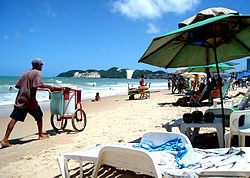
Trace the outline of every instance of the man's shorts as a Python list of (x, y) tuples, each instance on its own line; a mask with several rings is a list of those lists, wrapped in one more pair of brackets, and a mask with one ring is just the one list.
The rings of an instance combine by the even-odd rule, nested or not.
[(27, 109), (23, 109), (15, 107), (10, 116), (11, 118), (17, 121), (22, 121), (22, 123), (25, 119), (28, 112), (31, 116), (33, 116), (36, 121), (37, 121), (43, 117), (43, 113), (39, 105), (35, 110)]

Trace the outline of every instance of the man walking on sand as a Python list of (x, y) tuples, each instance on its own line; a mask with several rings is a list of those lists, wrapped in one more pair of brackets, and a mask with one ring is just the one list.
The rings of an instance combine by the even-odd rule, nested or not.
[(38, 88), (47, 88), (53, 91), (55, 87), (51, 85), (45, 85), (41, 80), (41, 73), (42, 67), (44, 63), (41, 59), (37, 58), (35, 58), (32, 62), (32, 70), (30, 70), (24, 73), (17, 82), (15, 87), (19, 89), (19, 91), (17, 95), (15, 103), (14, 108), (10, 116), (12, 118), (7, 127), (6, 133), (4, 137), (1, 141), (2, 148), (3, 147), (8, 147), (12, 146), (8, 141), (8, 139), (17, 121), (24, 121), (27, 114), (28, 113), (33, 116), (36, 121), (37, 121), (38, 131), (38, 139), (45, 139), (49, 137), (49, 135), (47, 135), (43, 134), (42, 130), (42, 126), (43, 122), (42, 119), (43, 113), (36, 99), (36, 93)]

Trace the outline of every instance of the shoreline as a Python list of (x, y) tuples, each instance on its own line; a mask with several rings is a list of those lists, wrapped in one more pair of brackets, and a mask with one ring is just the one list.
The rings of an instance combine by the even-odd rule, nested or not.
[[(9, 116), (11, 113), (13, 109), (14, 105), (15, 104), (3, 104), (5, 105), (0, 105), (1, 112), (0, 113), (0, 121), (3, 118), (9, 117)], [(42, 101), (38, 101), (38, 102), (40, 106), (43, 111), (48, 111), (50, 108), (49, 103), (50, 105), (50, 100), (44, 100)], [(126, 94), (122, 93), (120, 94), (112, 95), (108, 96), (104, 96), (102, 97), (101, 95), (101, 98), (115, 97), (118, 96), (129, 96)], [(155, 92), (164, 91), (167, 89), (158, 89), (156, 90), (151, 90), (151, 93)], [(94, 95), (92, 99), (87, 98), (89, 99), (83, 99), (81, 102), (91, 101), (95, 97)]]
[[(57, 133), (53, 131), (50, 121), (50, 111), (44, 111), (43, 124), (43, 131), (51, 135), (49, 139), (41, 140), (37, 140), (37, 128), (36, 123), (32, 117), (28, 115), (24, 123), (18, 122), (10, 136), (10, 143), (15, 145), (8, 148), (0, 149), (0, 177), (60, 177), (60, 173), (56, 158), (60, 154), (79, 150), (94, 144), (108, 142), (131, 142), (137, 140), (145, 133), (151, 131), (167, 131), (161, 126), (168, 121), (175, 118), (180, 118), (186, 112), (190, 112), (198, 109), (187, 107), (176, 107), (169, 105), (162, 107), (157, 104), (158, 103), (169, 101), (175, 101), (182, 96), (170, 94), (170, 89), (158, 92), (152, 92), (149, 99), (142, 99), (128, 100), (128, 96), (120, 96), (104, 97), (99, 101), (95, 102), (87, 101), (83, 101), (83, 108), (87, 116), (87, 125), (84, 131), (76, 133), (73, 130), (71, 122), (69, 122), (64, 132)], [(79, 176), (79, 164), (73, 161), (69, 161), (70, 175), (74, 175)], [(4, 135), (10, 118), (4, 118), (0, 120), (0, 140)], [(210, 107), (199, 107), (198, 110), (204, 111)], [(200, 132), (215, 132), (208, 128)], [(239, 91), (230, 91), (229, 96), (238, 92)], [(236, 97), (235, 105), (242, 99)], [(173, 128), (173, 132), (179, 132), (178, 128)], [(217, 143), (210, 143), (209, 147)]]

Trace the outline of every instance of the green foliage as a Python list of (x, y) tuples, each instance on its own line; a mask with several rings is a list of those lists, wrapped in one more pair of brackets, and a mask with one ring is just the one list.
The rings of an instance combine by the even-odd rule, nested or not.
[(170, 75), (169, 74), (165, 72), (160, 70), (155, 72), (153, 72), (149, 70), (135, 70), (133, 73), (132, 78), (135, 79), (139, 79), (142, 73), (145, 77), (145, 78), (150, 79), (169, 79), (170, 77)]
[[(90, 72), (99, 72), (99, 73), (101, 76), (101, 78), (127, 78), (127, 74), (126, 70), (128, 69), (120, 69), (116, 67), (113, 67), (107, 70), (100, 70), (90, 69), (85, 71), (81, 70), (72, 70), (65, 72), (61, 73), (56, 77), (73, 77), (76, 71), (77, 72), (81, 73)], [(135, 79), (139, 79), (142, 73), (144, 75), (146, 79), (168, 79), (170, 78), (170, 74), (160, 70), (155, 72), (153, 72), (149, 70), (135, 70), (133, 73), (132, 78)]]
[(99, 71), (99, 72), (102, 78), (127, 78), (127, 73), (125, 69), (118, 69), (117, 67), (113, 67), (107, 70), (108, 71), (102, 70)]

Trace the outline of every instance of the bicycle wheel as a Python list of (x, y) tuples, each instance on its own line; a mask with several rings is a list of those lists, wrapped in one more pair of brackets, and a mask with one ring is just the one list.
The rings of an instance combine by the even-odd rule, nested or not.
[(61, 131), (62, 121), (63, 123), (62, 131), (63, 130), (66, 128), (67, 124), (67, 119), (62, 119), (61, 116), (60, 116), (56, 114), (52, 114), (51, 117), (51, 124), (54, 130), (56, 130), (58, 132), (60, 129)]
[(78, 132), (83, 131), (85, 129), (87, 121), (86, 119), (86, 115), (84, 111), (80, 109), (77, 109), (74, 113), (72, 117), (72, 125), (75, 131)]

